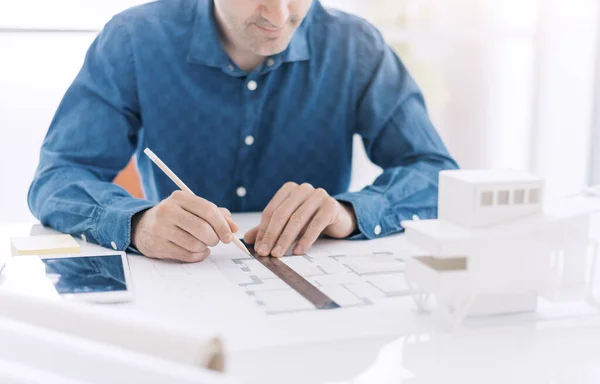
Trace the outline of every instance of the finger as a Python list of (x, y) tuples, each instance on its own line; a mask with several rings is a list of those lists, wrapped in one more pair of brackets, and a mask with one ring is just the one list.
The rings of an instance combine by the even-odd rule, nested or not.
[(328, 226), (332, 223), (335, 218), (336, 208), (335, 201), (331, 199), (331, 203), (328, 203), (319, 209), (307, 226), (304, 234), (298, 241), (293, 251), (294, 255), (304, 254), (315, 242), (326, 228)]
[(155, 247), (156, 251), (146, 256), (153, 258), (162, 259), (168, 259), (177, 260), (185, 262), (197, 262), (205, 260), (210, 254), (210, 249), (206, 248), (205, 252), (195, 253), (191, 252), (170, 241), (165, 239), (161, 239), (159, 245)]
[[(314, 191), (314, 188), (309, 184), (304, 184), (294, 190), (284, 202), (277, 208), (268, 225), (263, 237), (260, 241), (258, 252), (259, 255), (264, 256), (270, 255), (276, 242), (279, 238), (283, 230), (293, 213), (297, 210), (299, 206), (305, 202)], [(285, 250), (280, 251), (285, 253)]]
[(233, 221), (231, 212), (226, 208), (220, 207), (219, 209), (225, 218), (230, 228), (233, 233), (237, 233), (239, 230), (239, 226)]
[(230, 228), (233, 233), (237, 233), (239, 230), (239, 226), (235, 223), (231, 217), (226, 217), (227, 222)]
[(256, 239), (258, 232), (258, 227), (256, 227), (248, 231), (244, 236), (244, 241), (248, 244), (255, 244)]
[(282, 188), (281, 187), (268, 204), (263, 211), (260, 224), (258, 230), (257, 236), (255, 242), (256, 245), (259, 245), (266, 231), (271, 218), (275, 211), (289, 196), (294, 189), (298, 187), (298, 184), (291, 182), (287, 182)]
[(198, 253), (186, 252), (184, 254), (177, 258), (177, 260), (187, 263), (194, 263), (201, 262), (208, 258), (209, 257), (211, 252), (209, 247), (205, 249), (207, 250)]
[(228, 218), (226, 217), (231, 217), (232, 215), (230, 211), (226, 208), (222, 207), (219, 207), (219, 209), (224, 216), (224, 217)]
[[(164, 235), (166, 239), (192, 253), (204, 253), (207, 248), (207, 244), (200, 240), (195, 237), (188, 232), (176, 226), (168, 226), (165, 230)], [(216, 242), (218, 243), (218, 239), (215, 233)]]
[(198, 240), (207, 245), (213, 247), (219, 243), (219, 237), (211, 225), (201, 218), (180, 207), (173, 212), (173, 224), (193, 236)]
[(201, 218), (209, 224), (217, 234), (220, 240), (226, 243), (230, 243), (233, 239), (233, 235), (227, 221), (217, 206), (209, 201), (182, 191), (175, 191), (172, 195), (174, 199), (178, 202), (183, 209)]
[(321, 206), (331, 197), (322, 189), (316, 189), (310, 196), (293, 214), (278, 239), (271, 253), (274, 257), (281, 257), (298, 237), (303, 230), (312, 219)]

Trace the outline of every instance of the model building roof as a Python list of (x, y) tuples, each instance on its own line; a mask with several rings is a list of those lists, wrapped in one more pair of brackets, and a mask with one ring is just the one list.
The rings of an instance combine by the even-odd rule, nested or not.
[(459, 180), (469, 183), (503, 183), (538, 182), (542, 182), (543, 179), (525, 172), (513, 170), (449, 170), (447, 171), (441, 171), (446, 175)]

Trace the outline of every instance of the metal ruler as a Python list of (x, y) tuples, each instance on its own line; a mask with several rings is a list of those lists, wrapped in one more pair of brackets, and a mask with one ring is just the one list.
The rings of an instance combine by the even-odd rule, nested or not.
[(253, 257), (306, 299), (314, 305), (318, 309), (331, 309), (340, 308), (340, 306), (299, 274), (280, 260), (279, 258), (258, 256), (252, 245), (244, 243)]

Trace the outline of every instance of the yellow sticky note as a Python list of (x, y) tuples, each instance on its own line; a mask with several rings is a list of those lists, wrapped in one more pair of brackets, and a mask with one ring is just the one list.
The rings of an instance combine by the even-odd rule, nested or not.
[(76, 240), (70, 235), (66, 234), (64, 235), (47, 235), (15, 238), (11, 238), (11, 242), (13, 255), (40, 255), (63, 254), (80, 253), (80, 247)]

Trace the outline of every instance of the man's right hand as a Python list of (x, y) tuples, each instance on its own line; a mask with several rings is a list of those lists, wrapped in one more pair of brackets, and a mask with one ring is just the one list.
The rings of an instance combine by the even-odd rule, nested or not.
[(231, 218), (231, 214), (227, 209), (219, 208), (214, 204), (204, 199), (183, 191), (175, 191), (172, 195), (154, 207), (135, 215), (132, 220), (132, 245), (147, 257), (162, 259), (174, 259), (186, 262), (197, 262), (202, 261), (210, 255), (210, 247), (216, 246), (219, 242), (228, 243), (233, 241), (233, 233), (237, 232), (238, 228)]

